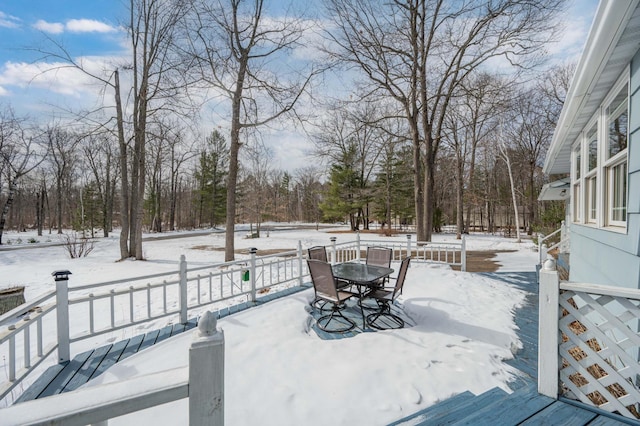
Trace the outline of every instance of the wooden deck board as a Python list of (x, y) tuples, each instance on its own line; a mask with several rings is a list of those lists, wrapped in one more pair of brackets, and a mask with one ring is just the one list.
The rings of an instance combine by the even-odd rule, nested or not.
[(51, 366), (41, 375), (16, 399), (14, 403), (17, 403), (35, 399), (39, 398), (38, 397), (46, 387), (66, 366), (69, 363), (67, 362)]
[(531, 426), (560, 424), (564, 426), (581, 426), (587, 424), (592, 420), (596, 418), (597, 414), (556, 400), (555, 402), (529, 418), (520, 425), (525, 426)]
[(537, 390), (537, 386), (533, 385), (521, 389), (508, 396), (505, 396), (499, 399), (496, 397), (495, 402), (485, 405), (479, 404), (475, 405), (475, 411), (471, 414), (454, 423), (456, 426), (479, 425), (495, 425), (499, 424), (508, 425), (516, 425), (534, 415), (552, 404), (556, 400), (538, 394)]
[(475, 398), (474, 394), (468, 391), (456, 395), (432, 406), (427, 409), (396, 422), (390, 424), (389, 426), (410, 426), (424, 423), (429, 419), (440, 417), (445, 415), (449, 412), (455, 410), (458, 406), (471, 399)]
[(170, 337), (173, 329), (173, 325), (168, 325), (162, 328), (161, 328), (157, 337), (155, 343), (156, 344)]
[(601, 415), (599, 415), (592, 421), (587, 426), (621, 426), (625, 425), (634, 424), (638, 425), (638, 422), (634, 423), (631, 421), (627, 422), (619, 421), (615, 419)]
[(64, 392), (74, 390), (90, 380), (91, 377), (95, 370), (102, 361), (113, 345), (107, 345), (96, 349), (68, 383), (62, 391)]
[(498, 388), (494, 388), (473, 398), (469, 399), (445, 412), (434, 415), (430, 415), (428, 411), (426, 411), (427, 417), (418, 425), (438, 425), (451, 424), (456, 421), (474, 413), (477, 411), (478, 407), (489, 407), (499, 403), (504, 397), (508, 395), (506, 392)]
[(56, 377), (51, 381), (37, 397), (40, 398), (56, 394), (62, 392), (67, 384), (71, 381), (74, 376), (82, 367), (94, 351), (90, 350), (91, 351), (84, 352), (78, 355), (73, 359), (69, 361)]
[(139, 348), (138, 349), (139, 351), (151, 346), (154, 345), (159, 334), (160, 330), (155, 330), (153, 331), (145, 334), (142, 342)]
[(120, 356), (117, 361), (123, 360), (137, 352), (138, 352), (140, 346), (143, 340), (145, 335), (138, 335), (129, 339), (125, 348), (122, 352)]
[(108, 352), (99, 364), (98, 364), (91, 377), (92, 378), (96, 377), (101, 374), (118, 361), (127, 344), (129, 339), (120, 341), (112, 345)]

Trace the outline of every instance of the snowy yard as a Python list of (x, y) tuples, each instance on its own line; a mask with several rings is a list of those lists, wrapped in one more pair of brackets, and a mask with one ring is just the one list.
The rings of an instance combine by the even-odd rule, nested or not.
[[(297, 425), (302, 424), (386, 424), (468, 389), (476, 394), (497, 386), (506, 390), (517, 371), (504, 363), (519, 345), (512, 313), (524, 300), (525, 293), (496, 280), (443, 267), (412, 262), (400, 301), (406, 313), (417, 325), (405, 329), (362, 333), (354, 337), (329, 341), (321, 340), (309, 327), (308, 304), (314, 293), (310, 289), (219, 320), (218, 327), (224, 330), (226, 342), (225, 369), (225, 419), (227, 424)], [(185, 238), (146, 241), (144, 245), (147, 261), (117, 262), (117, 236), (99, 242), (87, 258), (69, 260), (62, 247), (46, 247), (0, 252), (0, 288), (25, 284), (27, 300), (53, 287), (52, 270), (71, 270), (70, 286), (167, 271), (176, 271), (180, 254), (192, 265), (221, 262), (223, 257), (224, 233), (216, 233)], [(186, 365), (193, 332), (187, 332), (128, 358), (86, 385), (90, 386)], [(538, 255), (530, 241), (519, 243), (496, 236), (470, 235), (467, 240), (468, 250), (514, 250), (497, 255), (501, 271), (533, 271)], [(331, 234), (321, 230), (273, 230), (267, 239), (236, 239), (236, 249), (256, 247), (260, 250), (295, 249), (299, 240), (304, 248), (319, 244), (328, 245), (330, 236), (337, 236), (338, 242), (354, 240), (354, 234)], [(187, 400), (182, 400), (119, 419), (113, 419), (109, 424), (186, 424)], [(455, 235), (434, 235), (434, 241), (455, 240)], [(385, 237), (365, 234), (362, 239), (380, 239)], [(406, 240), (405, 235), (393, 239)], [(106, 342), (94, 342), (98, 347)]]

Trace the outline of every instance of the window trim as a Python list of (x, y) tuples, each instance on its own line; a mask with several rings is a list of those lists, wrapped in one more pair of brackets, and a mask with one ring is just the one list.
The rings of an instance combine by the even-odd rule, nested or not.
[[(630, 106), (630, 64), (625, 69), (607, 94), (590, 120), (586, 124), (572, 147), (571, 156), (571, 191), (572, 202), (571, 216), (574, 223), (617, 232), (626, 232), (628, 228), (628, 202), (629, 192), (628, 163)], [(609, 109), (614, 101), (626, 86), (627, 136), (627, 143), (625, 148), (609, 158), (609, 134), (612, 117), (619, 117), (623, 109), (623, 102), (617, 105), (610, 116)], [(615, 169), (623, 163), (627, 163), (626, 168), (624, 200), (625, 215), (623, 220), (613, 220), (614, 214), (614, 180), (613, 173)], [(594, 158), (590, 153), (590, 140), (589, 136), (593, 136), (594, 128), (597, 139), (595, 162), (594, 169), (588, 170)]]
[[(607, 193), (606, 197), (607, 201), (607, 226), (621, 228), (627, 226), (628, 191), (628, 168), (626, 151), (625, 149), (612, 158), (613, 161), (608, 162), (604, 170), (607, 181)], [(614, 220), (614, 202), (615, 192), (613, 188), (615, 179), (614, 176), (614, 170), (621, 165), (624, 165), (624, 192), (623, 196), (624, 200), (624, 220)]]

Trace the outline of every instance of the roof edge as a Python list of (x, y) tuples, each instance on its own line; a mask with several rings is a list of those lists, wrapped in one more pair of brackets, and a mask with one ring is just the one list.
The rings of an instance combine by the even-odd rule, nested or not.
[(574, 142), (565, 140), (568, 132), (574, 124), (578, 114), (590, 96), (595, 85), (629, 21), (638, 5), (640, 0), (633, 0), (625, 5), (618, 0), (602, 0), (599, 4), (581, 56), (577, 66), (562, 110), (544, 163), (543, 172), (548, 174), (566, 173), (570, 170), (553, 170), (560, 150), (567, 143)]

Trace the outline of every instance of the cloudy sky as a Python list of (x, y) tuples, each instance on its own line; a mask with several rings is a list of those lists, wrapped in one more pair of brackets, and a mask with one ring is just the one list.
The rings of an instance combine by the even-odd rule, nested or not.
[[(61, 63), (52, 58), (44, 58), (40, 50), (47, 45), (47, 37), (61, 42), (73, 57), (82, 57), (88, 66), (99, 70), (102, 64), (120, 56), (125, 51), (124, 34), (120, 25), (126, 12), (124, 1), (116, 0), (0, 0), (0, 109), (10, 104), (20, 115), (27, 114), (31, 117), (46, 120), (60, 114), (61, 109), (69, 109), (88, 102), (100, 103), (101, 88), (85, 76), (72, 69), (60, 67)], [(572, 0), (564, 20), (565, 30), (559, 43), (549, 47), (550, 53), (554, 54), (557, 61), (576, 60), (581, 50), (597, 5), (597, 0)], [(277, 159), (289, 158), (285, 161), (279, 160), (283, 169), (306, 166), (309, 145), (304, 136), (294, 129), (273, 131), (263, 135), (265, 139), (272, 139), (270, 144)], [(295, 3), (306, 4), (307, 0), (291, 0)], [(56, 72), (43, 72), (56, 67)]]

